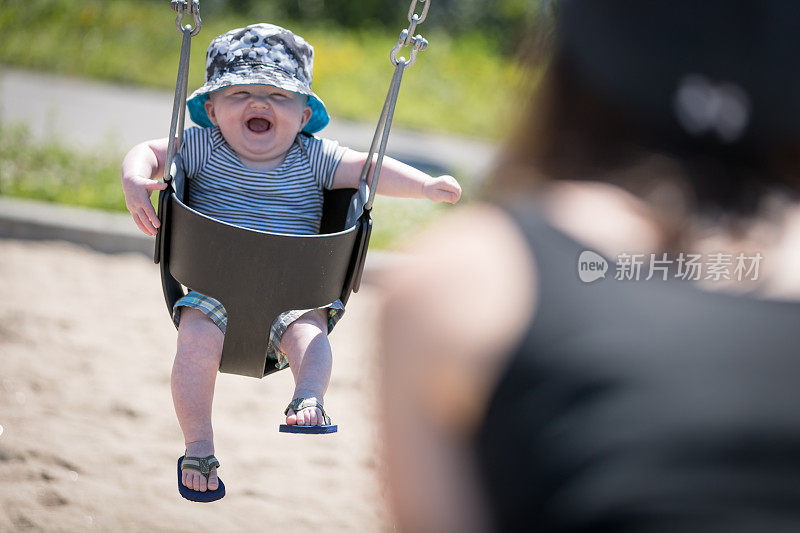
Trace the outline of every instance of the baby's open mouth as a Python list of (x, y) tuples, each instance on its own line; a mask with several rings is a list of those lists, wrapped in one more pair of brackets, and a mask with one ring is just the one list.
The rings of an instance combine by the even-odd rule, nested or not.
[(246, 122), (248, 129), (254, 132), (258, 133), (262, 133), (268, 131), (271, 127), (271, 122), (265, 119), (261, 118), (251, 118)]

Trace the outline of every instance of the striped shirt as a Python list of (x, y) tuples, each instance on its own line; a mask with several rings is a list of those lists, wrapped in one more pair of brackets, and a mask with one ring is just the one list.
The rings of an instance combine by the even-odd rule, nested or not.
[(251, 170), (244, 166), (217, 127), (207, 128), (193, 127), (185, 130), (180, 151), (188, 181), (189, 205), (201, 213), (224, 222), (252, 229), (289, 234), (318, 234), (322, 214), (323, 190), (331, 188), (335, 171), (346, 149), (333, 140), (299, 135), (279, 167), (270, 171)]

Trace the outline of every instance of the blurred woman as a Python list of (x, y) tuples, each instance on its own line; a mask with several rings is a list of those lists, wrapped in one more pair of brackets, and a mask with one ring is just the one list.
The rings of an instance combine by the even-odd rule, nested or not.
[(626, 2), (621, 0), (562, 0), (558, 5), (556, 37), (546, 73), (521, 124), (507, 143), (484, 203), (458, 212), (415, 244), (412, 263), (386, 277), (387, 297), (383, 312), (384, 432), (392, 501), (403, 531), (796, 531), (800, 522), (800, 229), (800, 159), (800, 73), (794, 64), (800, 48), (800, 7), (789, 1), (744, 2), (739, 0)]

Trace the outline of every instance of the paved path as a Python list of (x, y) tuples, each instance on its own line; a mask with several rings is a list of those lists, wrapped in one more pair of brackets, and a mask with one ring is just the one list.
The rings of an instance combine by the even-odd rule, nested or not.
[[(167, 136), (173, 97), (170, 91), (136, 88), (122, 85), (13, 69), (0, 66), (0, 121), (11, 123), (26, 123), (35, 139), (56, 139), (78, 148), (89, 150), (106, 149), (119, 154), (141, 140)], [(388, 151), (392, 156), (429, 171), (449, 172), (472, 183), (484, 176), (495, 152), (492, 144), (471, 139), (421, 133), (394, 128), (389, 141)], [(335, 120), (321, 133), (357, 150), (368, 150), (375, 126), (339, 120)], [(376, 122), (380, 110), (376, 110)]]

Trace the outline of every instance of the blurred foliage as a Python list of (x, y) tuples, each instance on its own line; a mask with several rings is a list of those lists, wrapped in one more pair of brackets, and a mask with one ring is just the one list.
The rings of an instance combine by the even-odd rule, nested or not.
[[(0, 124), (0, 196), (23, 198), (91, 208), (127, 212), (120, 182), (120, 160), (116, 157), (100, 157), (82, 152), (75, 152), (54, 141), (43, 143), (33, 141), (24, 126)], [(375, 248), (389, 248), (395, 246), (410, 234), (421, 229), (443, 214), (450, 206), (425, 201), (382, 197), (378, 196), (373, 207), (374, 227), (370, 245)], [(153, 194), (152, 201), (157, 200), (157, 194)]]
[[(407, 22), (406, 18), (411, 2), (406, 0), (363, 0), (355, 2), (351, 0), (288, 0), (278, 3), (267, 3), (262, 0), (201, 0), (201, 8), (224, 9), (247, 14), (256, 14), (280, 18), (287, 18), (301, 22), (331, 23), (341, 27), (363, 29), (376, 28), (401, 29)], [(428, 0), (431, 4), (428, 15), (421, 30), (442, 30), (454, 35), (480, 33), (497, 43), (504, 52), (511, 52), (524, 33), (537, 19), (553, 0)], [(415, 11), (419, 14), (423, 13), (424, 3), (419, 0)]]
[[(520, 90), (531, 83), (518, 64), (504, 55), (506, 39), (538, 3), (530, 0), (434, 0), (427, 22), (418, 29), (431, 43), (413, 68), (406, 72), (395, 118), (397, 124), (413, 128), (498, 138), (505, 130)], [(168, 0), (3, 0), (0, 12), (0, 63), (4, 64), (163, 88), (174, 88), (180, 44)], [(189, 86), (191, 91), (203, 83), (206, 46), (215, 35), (264, 19), (292, 29), (316, 46), (314, 89), (323, 99), (333, 116), (372, 122), (377, 120), (393, 70), (387, 57), (401, 30), (407, 27), (408, 3), (385, 0), (346, 2), (339, 0), (292, 0), (280, 3), (242, 0), (200, 0), (203, 23), (201, 35), (193, 40)], [(443, 31), (443, 27), (458, 29), (455, 33)]]
[(52, 142), (42, 144), (32, 140), (23, 126), (0, 126), (0, 195), (32, 199), (111, 210), (126, 210), (119, 180), (120, 166), (119, 158), (103, 158), (92, 155), (74, 153), (60, 145)]

